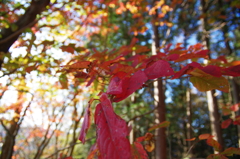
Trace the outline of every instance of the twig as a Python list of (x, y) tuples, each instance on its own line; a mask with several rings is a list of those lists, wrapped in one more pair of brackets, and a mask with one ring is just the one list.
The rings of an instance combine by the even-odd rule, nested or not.
[[(61, 151), (66, 150), (64, 149), (68, 149), (76, 145), (81, 144), (83, 144), (81, 142), (79, 143), (74, 143), (67, 147), (65, 147), (56, 151), (52, 154), (49, 156), (44, 159), (46, 159), (50, 158), (55, 155)], [(97, 137), (95, 136), (91, 138), (86, 140), (87, 141), (89, 141)]]

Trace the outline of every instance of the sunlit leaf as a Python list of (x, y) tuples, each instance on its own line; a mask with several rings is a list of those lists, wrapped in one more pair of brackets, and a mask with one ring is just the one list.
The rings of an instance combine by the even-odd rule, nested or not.
[(230, 91), (229, 90), (229, 84), (227, 80), (223, 77), (216, 77), (206, 73), (201, 70), (196, 68), (196, 69), (189, 74), (193, 75), (194, 76), (190, 77), (190, 80), (195, 87), (200, 91), (207, 91), (211, 90), (216, 89), (226, 92)]
[(232, 66), (224, 69), (222, 70), (222, 74), (230, 76), (234, 76), (235, 77), (240, 76), (240, 65), (235, 65), (237, 66)]
[(128, 132), (128, 128), (126, 123), (124, 120), (114, 113), (113, 108), (111, 102), (108, 98), (106, 93), (103, 93), (100, 98), (100, 103), (97, 105), (95, 113), (95, 119), (97, 135), (97, 143), (99, 150), (100, 154), (100, 158), (119, 159), (123, 157), (128, 158), (132, 157), (131, 156), (131, 151), (130, 144), (127, 138)]
[(193, 62), (189, 64), (182, 68), (180, 71), (176, 72), (172, 78), (173, 79), (179, 78), (185, 74), (188, 74), (196, 68), (201, 68), (201, 65), (199, 63)]
[(149, 79), (153, 79), (165, 76), (170, 76), (174, 74), (173, 70), (168, 62), (163, 60), (158, 60), (160, 61), (157, 61), (150, 66), (146, 68), (144, 72), (145, 72), (148, 78)]
[(213, 147), (216, 151), (220, 151), (221, 149), (221, 145), (215, 140), (211, 137), (209, 137), (206, 142), (207, 142), (208, 145)]
[(129, 78), (125, 78), (123, 81), (123, 86), (123, 90), (121, 94), (117, 94), (114, 99), (113, 101), (116, 102), (118, 102), (126, 98), (134, 92), (142, 87), (142, 86), (148, 79), (144, 72), (140, 70), (138, 71), (133, 75)]
[(190, 139), (184, 139), (187, 141), (195, 141), (196, 138), (195, 137)]
[(150, 142), (144, 145), (145, 149), (149, 152), (151, 152), (155, 149), (155, 145), (154, 142)]
[(198, 136), (199, 140), (204, 140), (210, 138), (208, 137), (212, 137), (212, 135), (210, 134), (201, 134), (200, 136), (199, 134), (199, 138)]
[(159, 128), (167, 127), (171, 124), (170, 123), (169, 121), (163, 121), (165, 122), (161, 122), (160, 124), (155, 125), (152, 127), (148, 129), (148, 131), (152, 131)]

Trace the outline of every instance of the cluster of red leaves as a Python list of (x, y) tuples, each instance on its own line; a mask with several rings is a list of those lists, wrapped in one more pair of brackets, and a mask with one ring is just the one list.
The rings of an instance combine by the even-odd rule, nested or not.
[[(146, 86), (146, 82), (159, 78), (165, 78), (174, 79), (179, 78), (185, 75), (189, 76), (191, 83), (201, 91), (206, 91), (214, 89), (218, 89), (227, 92), (228, 90), (228, 81), (223, 76), (227, 75), (232, 76), (240, 76), (240, 65), (234, 65), (227, 67), (221, 67), (217, 65), (213, 65), (203, 66), (196, 62), (193, 62), (185, 66), (179, 71), (174, 71), (171, 63), (179, 62), (190, 59), (207, 58), (208, 50), (201, 50), (202, 46), (198, 44), (186, 50), (179, 45), (174, 49), (170, 49), (171, 45), (169, 45), (163, 49), (165, 53), (159, 52), (155, 55), (148, 57), (142, 53), (148, 52), (150, 49), (136, 45), (137, 39), (133, 39), (130, 45), (121, 47), (119, 50), (110, 52), (106, 50), (102, 52), (95, 50), (93, 55), (88, 54), (89, 61), (77, 61), (68, 64), (64, 67), (64, 71), (74, 73), (76, 78), (83, 78), (89, 87), (95, 80), (102, 78), (109, 78), (110, 80), (106, 92), (100, 93), (100, 102), (96, 107), (94, 118), (97, 134), (97, 142), (90, 153), (88, 158), (93, 158), (90, 156), (98, 156), (98, 158), (139, 158), (136, 156), (141, 156), (141, 158), (147, 158), (146, 152), (138, 140), (131, 146), (127, 138), (129, 130), (125, 121), (115, 113), (112, 106), (112, 102), (120, 102), (139, 89)], [(91, 116), (90, 103), (85, 112), (84, 119), (79, 139), (84, 143), (85, 141), (86, 134), (90, 126)], [(215, 141), (211, 138), (208, 139), (208, 144), (216, 148), (217, 148)], [(155, 125), (152, 129), (163, 127), (162, 125), (167, 125), (170, 123), (162, 123), (159, 125)], [(152, 145), (148, 145), (148, 149), (151, 149)], [(134, 51), (136, 55), (131, 55)], [(128, 54), (131, 58), (126, 58)], [(105, 60), (110, 58), (110, 60)]]

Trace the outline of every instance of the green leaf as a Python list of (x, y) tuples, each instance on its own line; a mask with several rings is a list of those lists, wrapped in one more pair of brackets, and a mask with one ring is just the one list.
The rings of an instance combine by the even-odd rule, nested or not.
[(152, 131), (156, 129), (164, 127), (168, 127), (170, 124), (170, 122), (169, 121), (165, 121), (163, 122), (162, 122), (159, 124), (152, 126), (154, 127), (149, 128), (148, 132), (149, 131)]
[(189, 74), (193, 75), (194, 76), (190, 77), (190, 80), (195, 87), (200, 91), (207, 91), (211, 90), (216, 89), (220, 90), (224, 92), (228, 92), (229, 90), (229, 85), (227, 79), (226, 79), (223, 77), (216, 77), (206, 73), (201, 70), (197, 68)]
[(220, 154), (228, 156), (233, 156), (233, 154), (240, 155), (240, 148), (237, 148), (231, 147), (225, 150)]

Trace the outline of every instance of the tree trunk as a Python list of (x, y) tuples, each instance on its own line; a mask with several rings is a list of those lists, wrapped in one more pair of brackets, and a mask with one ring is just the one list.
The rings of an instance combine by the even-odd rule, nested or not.
[[(154, 99), (156, 99), (155, 106), (157, 108), (155, 112), (155, 118), (156, 124), (158, 124), (166, 120), (166, 118), (165, 114), (166, 110), (164, 88), (164, 84), (162, 78), (159, 78), (157, 82), (154, 82)], [(166, 159), (167, 157), (167, 141), (166, 128), (159, 128), (161, 129), (157, 129), (155, 133), (156, 143), (156, 150), (155, 148), (156, 153), (156, 155), (155, 153), (156, 159)], [(155, 54), (156, 54), (156, 52), (159, 47), (160, 42), (159, 37), (159, 33), (158, 28), (159, 27), (154, 24), (151, 25), (153, 25), (154, 35), (153, 37), (154, 41), (152, 45), (152, 53)], [(157, 10), (156, 13), (153, 18), (154, 20), (158, 15)], [(156, 1), (153, 1), (153, 5), (154, 3)]]
[[(206, 96), (207, 94), (208, 105), (209, 113), (210, 123), (212, 134), (217, 141), (219, 142), (222, 147), (224, 147), (224, 143), (223, 140), (221, 127), (220, 122), (220, 117), (219, 108), (217, 100), (215, 93), (215, 90), (211, 90), (213, 91), (207, 91)], [(209, 30), (207, 24), (207, 17), (203, 17), (202, 19), (201, 17), (201, 23), (203, 31), (203, 35), (202, 39), (203, 43), (208, 50), (210, 51), (210, 41), (208, 33)], [(208, 10), (207, 9), (208, 7), (206, 2), (203, 0), (201, 1), (200, 11), (202, 11), (202, 13), (207, 13)], [(210, 54), (209, 55), (209, 59), (211, 59)], [(216, 150), (215, 153), (217, 153)]]
[[(192, 125), (192, 107), (191, 94), (189, 86), (188, 87), (186, 93), (186, 100), (187, 108), (186, 106), (187, 121), (186, 125), (187, 131), (187, 138), (190, 139), (193, 137), (191, 123)], [(188, 151), (189, 155), (187, 156), (192, 157), (192, 151), (190, 150), (191, 146), (191, 143), (189, 142), (187, 142), (187, 145), (189, 152)]]

